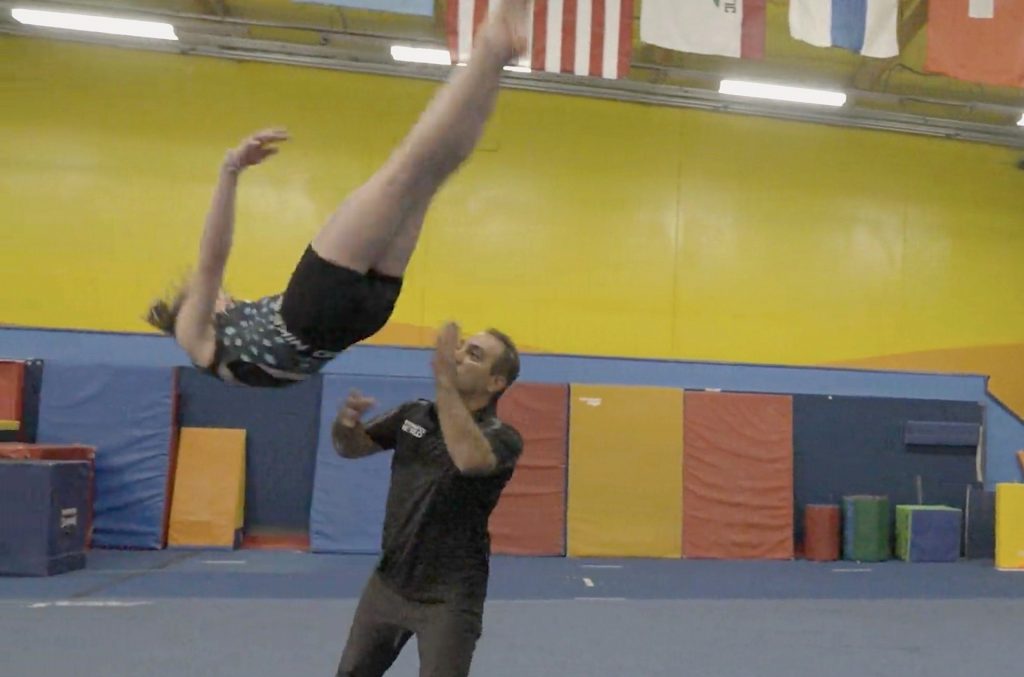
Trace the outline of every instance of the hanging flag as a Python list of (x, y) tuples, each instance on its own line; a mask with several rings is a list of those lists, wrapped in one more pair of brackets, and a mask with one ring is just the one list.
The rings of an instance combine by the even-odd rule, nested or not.
[[(517, 65), (532, 70), (600, 77), (612, 79), (624, 77), (628, 73), (632, 54), (632, 32), (633, 0), (535, 0), (529, 28), (529, 48)], [(472, 50), (473, 36), (483, 21), (488, 9), (497, 0), (449, 0), (447, 20), (449, 47), (453, 62), (467, 63)]]
[(640, 38), (644, 42), (675, 51), (758, 59), (764, 56), (765, 28), (765, 0), (643, 0), (641, 7)]
[(292, 0), (297, 4), (318, 4), (338, 6), (348, 8), (374, 10), (392, 13), (426, 16), (434, 16), (434, 0)]
[(871, 57), (886, 58), (898, 55), (899, 51), (897, 36), (899, 9), (899, 0), (790, 0), (789, 11), (790, 34), (794, 38), (821, 47), (839, 47)]
[(962, 80), (997, 85), (1024, 87), (1024, 0), (944, 0), (929, 2), (928, 19), (926, 70), (951, 76)]

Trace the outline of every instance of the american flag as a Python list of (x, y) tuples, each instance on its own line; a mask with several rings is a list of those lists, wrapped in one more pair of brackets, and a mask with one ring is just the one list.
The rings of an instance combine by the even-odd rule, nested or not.
[[(530, 21), (528, 51), (519, 59), (518, 66), (533, 70), (617, 79), (628, 74), (632, 52), (633, 0), (535, 0)], [(452, 62), (467, 63), (472, 50), (473, 36), (485, 17), (490, 6), (496, 4), (497, 0), (448, 0), (447, 30)]]

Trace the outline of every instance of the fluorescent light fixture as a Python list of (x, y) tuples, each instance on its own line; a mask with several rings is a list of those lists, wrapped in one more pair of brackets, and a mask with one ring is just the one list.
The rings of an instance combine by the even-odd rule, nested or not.
[[(399, 59), (395, 54), (395, 50), (400, 48), (392, 47), (392, 56), (398, 60), (412, 60), (424, 63), (434, 63), (446, 65), (452, 65), (459, 67), (465, 67), (469, 64), (465, 62), (458, 62), (451, 64), (450, 60), (446, 61), (422, 61), (418, 59)], [(506, 71), (521, 73), (531, 73), (532, 69), (526, 66), (508, 65), (502, 68)], [(448, 59), (448, 52), (444, 50), (422, 50), (430, 52), (440, 52), (444, 54), (446, 59)], [(411, 48), (403, 48), (406, 49), (413, 49)]]
[(451, 59), (449, 51), (444, 49), (422, 48), (395, 45), (390, 48), (392, 58), (397, 61), (443, 65), (447, 66), (451, 65)]
[(1024, 127), (1024, 114), (1022, 114), (1021, 118), (1018, 120), (1017, 125), (1020, 126)]
[(832, 106), (842, 106), (846, 100), (846, 94), (841, 92), (793, 87), (737, 80), (721, 80), (719, 92), (725, 94), (800, 103), (805, 103)]
[(16, 8), (11, 10), (12, 17), (22, 24), (54, 28), (168, 40), (178, 40), (171, 23), (123, 19), (94, 15)]

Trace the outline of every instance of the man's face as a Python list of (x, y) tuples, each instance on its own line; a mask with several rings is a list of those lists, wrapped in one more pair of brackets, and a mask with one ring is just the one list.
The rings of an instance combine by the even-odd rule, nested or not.
[(456, 388), (463, 396), (470, 395), (492, 394), (501, 390), (505, 384), (505, 377), (491, 373), (495, 360), (501, 356), (504, 350), (504, 345), (500, 340), (488, 333), (483, 332), (469, 337), (461, 342), (455, 354), (456, 364)]

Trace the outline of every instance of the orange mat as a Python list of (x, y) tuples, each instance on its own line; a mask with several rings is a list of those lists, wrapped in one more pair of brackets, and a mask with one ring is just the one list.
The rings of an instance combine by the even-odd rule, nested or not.
[(567, 550), (569, 556), (656, 557), (677, 558), (681, 556), (683, 429), (683, 393), (681, 389), (653, 387), (585, 385), (572, 384), (571, 388)]
[(794, 553), (792, 398), (788, 396), (701, 392), (686, 392), (685, 399), (683, 494), (683, 557), (722, 559), (793, 559)]
[(568, 385), (517, 383), (499, 400), (498, 417), (518, 430), (524, 440), (524, 449), (513, 476), (491, 516), (489, 526), (492, 538), (492, 549), (494, 553), (520, 555), (565, 555), (565, 524), (568, 435)]
[(238, 429), (196, 428), (181, 428), (168, 537), (168, 546), (235, 548), (239, 545), (243, 518), (246, 436), (246, 431)]

